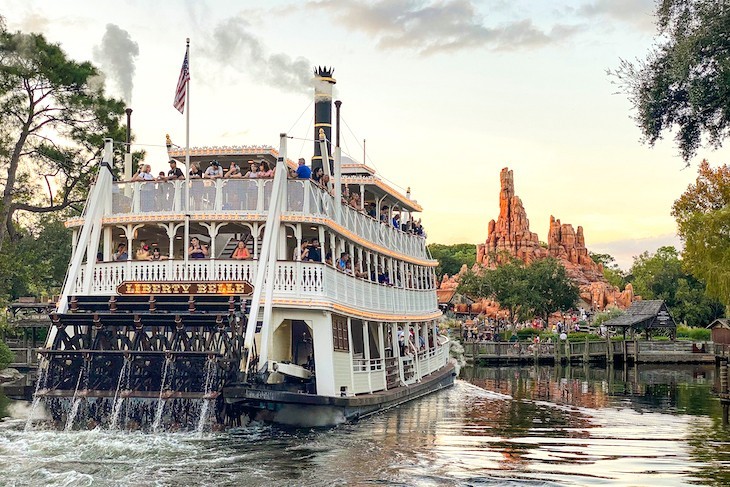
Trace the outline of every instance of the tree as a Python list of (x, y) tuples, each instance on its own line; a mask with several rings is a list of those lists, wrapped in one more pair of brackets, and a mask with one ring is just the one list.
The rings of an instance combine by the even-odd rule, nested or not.
[(730, 3), (714, 0), (658, 0), (657, 13), (658, 32), (655, 46), (645, 58), (634, 63), (623, 60), (617, 70), (610, 72), (627, 93), (636, 112), (635, 119), (647, 143), (653, 146), (665, 133), (676, 129), (675, 141), (683, 158), (687, 161), (696, 154), (704, 139), (712, 147), (720, 147), (730, 131), (730, 40), (727, 34), (730, 23)]
[(645, 252), (634, 258), (634, 263), (630, 272), (630, 278), (636, 293), (646, 299), (660, 299), (665, 301), (675, 319), (680, 322), (684, 322), (691, 326), (705, 326), (714, 319), (722, 315), (722, 305), (707, 295), (704, 284), (693, 276), (683, 270), (683, 263), (677, 250), (670, 246), (660, 247), (654, 255)]
[(528, 305), (533, 313), (542, 318), (547, 322), (550, 314), (557, 311), (566, 311), (574, 306), (580, 297), (578, 288), (567, 275), (564, 267), (557, 259), (548, 258), (535, 261), (528, 268), (528, 272), (530, 289), (528, 295), (530, 299)]
[(589, 255), (593, 261), (603, 266), (603, 275), (610, 284), (620, 289), (624, 289), (627, 283), (626, 276), (626, 272), (619, 267), (615, 262), (615, 258), (609, 254), (604, 254), (589, 252)]
[(679, 235), (684, 243), (684, 265), (694, 275), (705, 282), (708, 294), (720, 300), (726, 307), (730, 307), (730, 168), (726, 164), (713, 170), (707, 161), (703, 161), (698, 168), (698, 176), (695, 183), (688, 186), (687, 190), (674, 202), (672, 213), (677, 223)]
[[(85, 198), (105, 137), (110, 137), (118, 141), (124, 140), (125, 130), (119, 123), (125, 107), (122, 102), (104, 96), (102, 78), (97, 68), (88, 62), (76, 62), (68, 58), (57, 44), (50, 43), (40, 34), (11, 33), (2, 28), (0, 32), (0, 166), (7, 172), (0, 202), (0, 250), (8, 234), (13, 240), (19, 236), (13, 217), (18, 211), (42, 214), (71, 209), (79, 210)], [(41, 196), (47, 190), (47, 198)]]
[(439, 279), (445, 274), (454, 275), (458, 273), (464, 264), (470, 267), (476, 262), (476, 245), (464, 243), (462, 244), (449, 245), (437, 244), (429, 244), (428, 249), (434, 259), (438, 260), (439, 264), (436, 268), (436, 273)]
[(494, 269), (481, 268), (476, 271), (469, 270), (460, 277), (458, 291), (474, 298), (490, 298), (496, 300), (501, 306), (509, 311), (512, 321), (528, 319), (534, 316), (540, 316), (546, 320), (550, 314), (556, 311), (564, 311), (572, 307), (579, 298), (578, 288), (568, 277), (564, 268), (554, 257), (536, 261), (527, 266), (521, 261), (515, 259)]

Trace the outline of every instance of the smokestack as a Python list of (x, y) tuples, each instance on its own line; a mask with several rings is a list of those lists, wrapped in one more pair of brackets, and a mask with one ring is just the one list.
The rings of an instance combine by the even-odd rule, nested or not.
[(312, 159), (312, 172), (321, 167), (325, 169), (325, 174), (334, 175), (334, 161), (331, 155), (329, 157), (329, 163), (326, 167), (323, 163), (319, 143), (319, 128), (324, 130), (327, 141), (328, 154), (332, 154), (331, 146), (332, 128), (332, 101), (333, 87), (337, 82), (332, 76), (335, 68), (318, 66), (314, 70), (315, 94), (314, 143), (314, 155)]
[(131, 153), (131, 114), (133, 110), (130, 108), (126, 108), (125, 113), (126, 111), (127, 119), (126, 142), (126, 151), (127, 153)]

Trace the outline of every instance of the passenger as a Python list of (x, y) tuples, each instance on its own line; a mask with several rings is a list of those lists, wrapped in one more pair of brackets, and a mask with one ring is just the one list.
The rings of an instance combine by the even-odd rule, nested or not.
[(350, 205), (351, 206), (357, 210), (361, 210), (361, 204), (360, 197), (359, 193), (353, 192), (350, 197), (349, 203)]
[(298, 162), (298, 166), (296, 171), (298, 179), (311, 179), (311, 170), (306, 164), (304, 158), (299, 158)]
[(160, 171), (158, 174), (158, 177), (155, 179), (159, 182), (163, 182), (168, 180), (167, 179), (164, 171)]
[(223, 177), (223, 171), (218, 161), (214, 159), (203, 175), (203, 178), (215, 179)]
[(264, 178), (273, 178), (274, 174), (274, 170), (272, 169), (267, 161), (261, 161), (260, 166), (260, 168), (259, 177)]
[(400, 228), (400, 216), (397, 212), (393, 217), (392, 220), (392, 224), (395, 229), (399, 230)]
[(250, 167), (249, 171), (244, 175), (244, 178), (258, 178), (259, 176), (259, 171), (258, 164), (253, 161), (249, 161), (250, 165), (249, 167)]
[(151, 260), (150, 247), (144, 242), (146, 241), (140, 241), (140, 246), (138, 250), (136, 252), (136, 260)]
[(132, 181), (154, 181), (155, 177), (151, 174), (151, 167), (149, 164), (145, 164), (140, 167), (140, 171), (132, 177)]
[(383, 207), (381, 208), (380, 217), (380, 222), (383, 223), (388, 223), (388, 207)]
[(128, 260), (128, 258), (127, 247), (125, 243), (119, 243), (117, 249), (117, 250), (112, 256), (112, 260), (115, 261), (124, 261)]
[(331, 252), (327, 252), (325, 258), (325, 263), (331, 266), (333, 265), (333, 261), (332, 254)]
[(321, 185), (322, 183), (322, 178), (324, 174), (323, 168), (319, 167), (313, 172), (312, 177), (311, 179), (316, 183)]
[(305, 261), (309, 260), (308, 256), (309, 250), (309, 242), (306, 240), (302, 240), (301, 246), (295, 250), (293, 257), (293, 261)]
[(168, 181), (185, 179), (185, 176), (181, 169), (177, 165), (177, 161), (174, 159), (170, 159), (169, 162), (170, 168), (167, 174), (167, 179)]
[(342, 271), (346, 271), (347, 264), (350, 260), (350, 255), (346, 252), (342, 252), (340, 258), (337, 263), (337, 268)]
[(244, 240), (239, 240), (236, 247), (231, 256), (232, 259), (239, 260), (247, 260), (251, 258), (251, 255), (247, 248), (246, 244)]
[(366, 211), (367, 215), (374, 219), (378, 218), (377, 217), (377, 211), (376, 204), (373, 202), (366, 204)]
[(308, 251), (307, 258), (306, 260), (314, 262), (321, 262), (321, 250), (319, 240), (316, 238), (314, 238), (309, 246)]
[(193, 162), (192, 161), (191, 166), (189, 173), (189, 177), (192, 179), (197, 178), (201, 178), (201, 175), (198, 163), (197, 162)]
[(188, 254), (189, 258), (196, 259), (200, 259), (204, 258), (208, 256), (208, 249), (206, 245), (202, 245), (200, 241), (197, 237), (191, 237), (191, 243), (188, 249)]
[(157, 261), (166, 260), (167, 257), (161, 254), (161, 252), (160, 248), (155, 246), (152, 250), (152, 254), (150, 260), (153, 261)]
[(344, 272), (349, 275), (353, 275), (354, 277), (354, 274), (351, 261), (349, 260), (347, 260), (345, 266)]
[(241, 178), (242, 176), (240, 168), (234, 161), (232, 161), (228, 170), (223, 177), (228, 178)]

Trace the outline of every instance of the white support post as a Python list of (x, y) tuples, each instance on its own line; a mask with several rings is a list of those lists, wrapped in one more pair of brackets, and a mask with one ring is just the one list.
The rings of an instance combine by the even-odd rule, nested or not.
[[(244, 348), (248, 351), (245, 363), (242, 363), (242, 371), (247, 373), (251, 355), (259, 311), (263, 308), (263, 323), (261, 333), (261, 340), (260, 359), (258, 365), (259, 371), (263, 371), (268, 365), (270, 336), (273, 332), (272, 319), (274, 280), (276, 270), (279, 229), (281, 222), (282, 202), (286, 200), (287, 173), (286, 168), (287, 140), (286, 134), (281, 133), (280, 138), (280, 147), (266, 223), (261, 254), (258, 263), (258, 268), (255, 287), (251, 303), (251, 311), (248, 319), (244, 343)], [(262, 304), (262, 292), (266, 293)]]
[(387, 371), (385, 353), (384, 336), (383, 329), (384, 323), (380, 322), (377, 322), (378, 341), (379, 353), (379, 357), (381, 369), (380, 373), (381, 372), (383, 379), (384, 388), (387, 389)]
[(368, 391), (372, 393), (372, 389), (371, 372), (372, 374), (370, 359), (371, 361), (370, 346), (370, 342), (369, 327), (368, 322), (363, 320), (362, 323), (363, 350), (368, 382)]
[[(70, 266), (57, 309), (58, 313), (66, 313), (68, 306), (68, 299), (74, 289), (78, 275), (83, 264), (84, 249), (98, 248), (100, 231), (95, 232), (96, 240), (92, 241), (93, 229), (101, 227), (101, 222), (105, 208), (103, 203), (106, 194), (110, 194), (112, 179), (111, 169), (113, 158), (113, 139), (105, 139), (104, 153), (96, 182), (90, 192), (85, 219)], [(95, 249), (90, 268), (87, 261), (87, 272), (85, 276), (84, 288), (90, 287), (93, 276), (92, 268), (95, 261), (96, 250)], [(55, 333), (49, 333), (47, 344), (51, 344), (55, 337)]]

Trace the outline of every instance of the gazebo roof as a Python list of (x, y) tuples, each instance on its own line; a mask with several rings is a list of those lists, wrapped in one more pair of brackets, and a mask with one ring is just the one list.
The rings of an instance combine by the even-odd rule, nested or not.
[(604, 323), (609, 327), (624, 327), (628, 328), (632, 327), (653, 328), (676, 328), (676, 324), (670, 314), (663, 300), (643, 300), (633, 302), (623, 315), (616, 317)]

